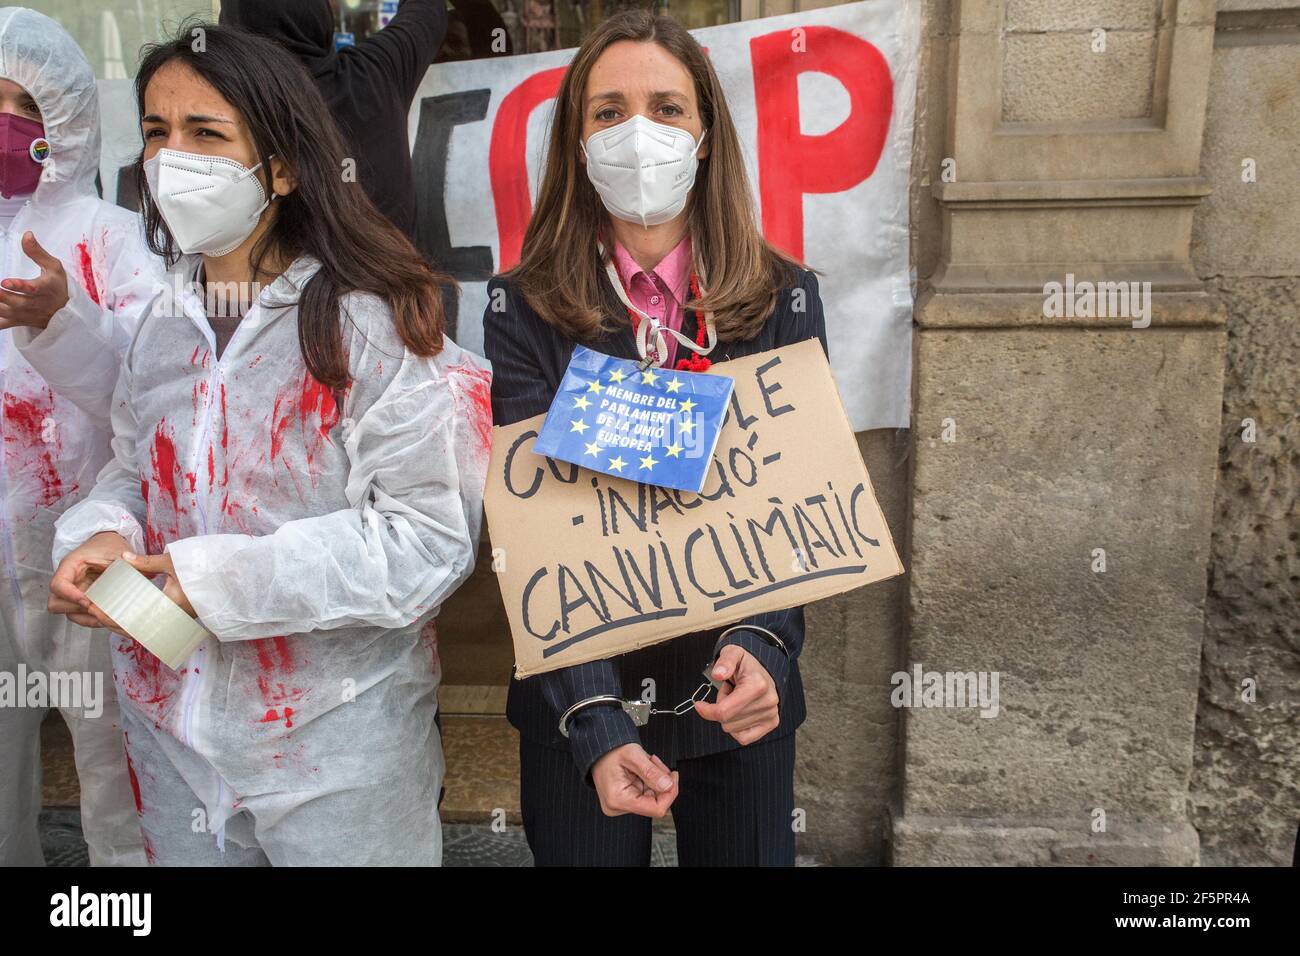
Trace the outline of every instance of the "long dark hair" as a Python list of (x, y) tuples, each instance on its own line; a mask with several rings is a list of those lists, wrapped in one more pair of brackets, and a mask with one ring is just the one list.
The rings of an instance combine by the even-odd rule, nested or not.
[(693, 77), (701, 118), (711, 144), (707, 157), (701, 160), (687, 208), (688, 231), (703, 287), (703, 298), (686, 303), (689, 309), (714, 312), (720, 341), (754, 339), (772, 313), (778, 292), (793, 279), (795, 262), (764, 239), (759, 228), (739, 138), (715, 70), (696, 39), (674, 19), (635, 8), (608, 17), (589, 34), (566, 69), (556, 100), (544, 173), (517, 265), (507, 273), (538, 315), (570, 337), (584, 342), (615, 327), (616, 320), (607, 307), (605, 266), (597, 252), (596, 238), (607, 230), (608, 216), (579, 159), (587, 81), (595, 62), (611, 45), (624, 40), (656, 43), (679, 60)]
[[(347, 150), (315, 82), (297, 60), (273, 42), (240, 29), (191, 21), (182, 26), (176, 38), (144, 47), (135, 85), (140, 115), (145, 115), (145, 89), (161, 67), (172, 62), (184, 63), (242, 114), (269, 182), (272, 154), (286, 165), (297, 186), (289, 195), (274, 200), (278, 209), (269, 228), (252, 250), (251, 264), (257, 277), (269, 255), (284, 264), (304, 254), (319, 260), (321, 268), (304, 287), (299, 303), (298, 329), (301, 352), (310, 374), (329, 388), (345, 389), (350, 381), (340, 318), (340, 297), (353, 291), (373, 293), (389, 305), (400, 340), (416, 355), (431, 356), (441, 351), (444, 326), (443, 291), (456, 287), (451, 277), (432, 271), (408, 239), (377, 210), (356, 181), (345, 181)], [(141, 153), (134, 172), (150, 248), (173, 264), (180, 254), (148, 189)]]

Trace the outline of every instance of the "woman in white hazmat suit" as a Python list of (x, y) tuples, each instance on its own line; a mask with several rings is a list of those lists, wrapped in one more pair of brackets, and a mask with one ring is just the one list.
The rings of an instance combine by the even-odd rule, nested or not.
[[(202, 45), (189, 33), (147, 50), (136, 79), (145, 143), (138, 177), (150, 240), (196, 287), (159, 299), (128, 350), (112, 408), (115, 455), (87, 499), (58, 523), (50, 607), (87, 623), (111, 624), (83, 595), (97, 568), (118, 555), (165, 582), (164, 593), (195, 615), (212, 636), (175, 673), (127, 636), (110, 636), (149, 858), (165, 865), (438, 864), (442, 853), (436, 801), (445, 767), (434, 719), (439, 668), (433, 620), (439, 605), (470, 573), (477, 538), (490, 440), (489, 374), (443, 334), (442, 293), (451, 288), (347, 178), (344, 148), (314, 84), (295, 60), (273, 43), (232, 28), (206, 26)], [(220, 308), (217, 287), (238, 307)]]
[[(0, 672), (13, 676), (16, 698), (0, 702), (0, 865), (42, 863), (36, 824), (41, 802), (40, 724), (47, 711), (27, 700), (20, 674), (45, 676), (72, 734), (81, 789), (82, 824), (92, 865), (142, 865), (145, 859), (124, 752), (107, 645), (103, 638), (46, 611), (54, 522), (62, 511), (86, 496), (110, 453), (109, 406), (122, 355), (163, 274), (162, 261), (146, 248), (139, 216), (99, 199), (95, 183), (100, 160), (100, 114), (94, 73), (78, 46), (58, 23), (28, 8), (0, 7), (0, 321), (0, 433), (0, 554)], [(83, 699), (68, 699), (75, 686)]]

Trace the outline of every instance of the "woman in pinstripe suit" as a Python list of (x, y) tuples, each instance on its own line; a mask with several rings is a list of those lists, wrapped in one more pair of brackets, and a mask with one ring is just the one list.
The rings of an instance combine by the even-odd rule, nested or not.
[[(649, 357), (687, 369), (739, 357), (816, 337), (825, 345), (824, 319), (815, 275), (765, 242), (759, 231), (738, 138), (717, 77), (697, 41), (674, 20), (630, 10), (602, 22), (577, 52), (558, 93), (545, 173), (517, 267), (492, 282), (485, 322), (485, 351), (493, 364), (492, 402), (496, 424), (511, 423), (546, 412), (577, 343), (623, 358)], [(511, 682), (507, 714), (521, 736), (521, 803), (529, 843), (539, 865), (647, 865), (650, 858), (652, 820), (673, 813), (682, 865), (789, 865), (794, 862), (793, 781), (795, 732), (805, 714), (798, 659), (805, 633), (801, 607), (753, 616), (739, 624), (682, 636), (635, 652)], [(587, 701), (605, 695), (633, 701), (650, 685), (661, 708), (691, 697), (711, 661), (711, 676), (722, 685), (715, 703), (701, 702), (680, 717), (658, 716), (639, 729), (621, 707)]]

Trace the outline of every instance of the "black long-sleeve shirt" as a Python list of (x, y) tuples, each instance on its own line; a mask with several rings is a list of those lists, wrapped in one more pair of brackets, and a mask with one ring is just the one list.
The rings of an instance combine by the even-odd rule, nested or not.
[(380, 211), (413, 239), (416, 221), (415, 192), (407, 119), (417, 88), (442, 43), (447, 29), (446, 0), (403, 0), (388, 26), (354, 45), (334, 51), (334, 24), (328, 0), (224, 0), (219, 22), (240, 27), (279, 42), (302, 61), (316, 81), (356, 161), (357, 180)]

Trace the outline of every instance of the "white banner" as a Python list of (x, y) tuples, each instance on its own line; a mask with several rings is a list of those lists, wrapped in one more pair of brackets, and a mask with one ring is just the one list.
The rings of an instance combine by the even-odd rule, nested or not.
[[(908, 206), (913, 119), (919, 40), (919, 8), (916, 0), (868, 0), (864, 2), (695, 30), (720, 76), (740, 137), (768, 239), (820, 272), (832, 367), (854, 430), (907, 426), (909, 414), (912, 294), (909, 263)], [(481, 353), (487, 278), (514, 265), (540, 176), (553, 98), (573, 50), (434, 65), (423, 80), (409, 118), (420, 213), (416, 245), (463, 284), (459, 310), (451, 324), (452, 336), (465, 348)], [(128, 81), (101, 81), (105, 138), (102, 174), (106, 196), (131, 207), (133, 197), (117, 194), (118, 172), (139, 153), (139, 127)]]

